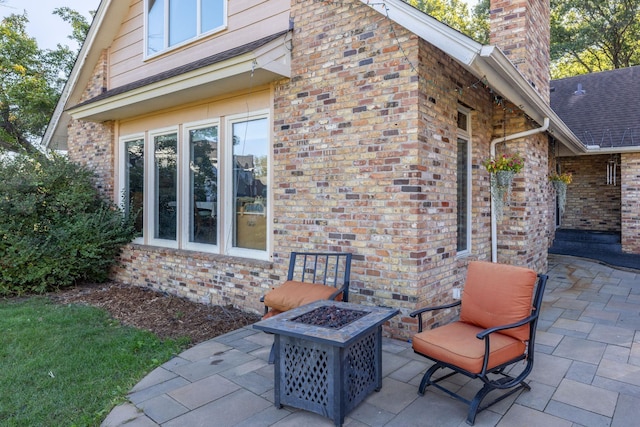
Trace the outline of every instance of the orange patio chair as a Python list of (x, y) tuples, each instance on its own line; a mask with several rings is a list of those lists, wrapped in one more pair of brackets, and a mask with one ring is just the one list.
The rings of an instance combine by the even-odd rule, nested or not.
[[(467, 424), (473, 425), (478, 412), (522, 389), (529, 390), (530, 386), (524, 381), (533, 369), (535, 334), (547, 276), (538, 274), (527, 268), (494, 263), (472, 261), (469, 265), (461, 300), (454, 303), (436, 307), (428, 307), (410, 313), (411, 318), (418, 316), (419, 332), (413, 336), (412, 345), (415, 352), (435, 362), (426, 372), (421, 381), (418, 392), (422, 396), (428, 386), (434, 386), (468, 405)], [(480, 379), (484, 384), (471, 401), (438, 382), (457, 374), (462, 374), (473, 379)], [(427, 331), (422, 330), (423, 314), (430, 311), (450, 308), (460, 306), (459, 320)], [(483, 399), (494, 390), (496, 395), (492, 401), (481, 406)], [(432, 376), (441, 369), (445, 369), (445, 374), (437, 378)], [(515, 365), (522, 361), (521, 367)]]

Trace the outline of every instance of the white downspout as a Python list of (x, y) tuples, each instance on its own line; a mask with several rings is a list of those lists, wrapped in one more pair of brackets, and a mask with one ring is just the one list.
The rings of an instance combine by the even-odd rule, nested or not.
[[(529, 130), (498, 138), (493, 139), (490, 144), (490, 152), (491, 158), (495, 158), (496, 150), (496, 144), (522, 138), (532, 135), (544, 132), (549, 128), (549, 117), (544, 117), (543, 124), (541, 127)], [(492, 262), (497, 263), (497, 222), (492, 200), (491, 207), (491, 254)]]

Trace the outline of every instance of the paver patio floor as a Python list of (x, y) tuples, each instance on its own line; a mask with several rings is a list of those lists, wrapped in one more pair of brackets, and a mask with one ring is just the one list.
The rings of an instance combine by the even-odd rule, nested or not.
[[(511, 397), (480, 413), (476, 420), (475, 426), (542, 426), (546, 427), (609, 426), (618, 427), (638, 425), (640, 416), (640, 270), (618, 269), (585, 259), (550, 254), (547, 289), (538, 329), (535, 366), (529, 380), (532, 390)], [(195, 346), (154, 370), (131, 390), (128, 403), (115, 407), (102, 426), (172, 426), (333, 426), (333, 421), (319, 415), (288, 407), (277, 409), (273, 404), (273, 367), (267, 361), (273, 337), (250, 327), (246, 327)], [(414, 354), (409, 343), (391, 339), (383, 339), (383, 388), (369, 396), (345, 418), (344, 426), (466, 426), (466, 406), (439, 392), (428, 389), (424, 396), (417, 395), (417, 388), (423, 373), (431, 363)], [(458, 385), (466, 393), (477, 389), (475, 382), (460, 381)]]

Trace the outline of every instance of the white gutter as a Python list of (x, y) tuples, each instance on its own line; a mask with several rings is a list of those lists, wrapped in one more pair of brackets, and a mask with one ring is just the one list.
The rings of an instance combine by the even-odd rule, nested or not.
[[(490, 152), (491, 158), (495, 158), (496, 150), (496, 145), (499, 143), (511, 141), (547, 131), (549, 127), (550, 121), (548, 117), (544, 117), (542, 126), (541, 127), (521, 132), (498, 138), (493, 139), (490, 144)], [(493, 200), (491, 197), (491, 254), (492, 262), (497, 263), (497, 221), (495, 211), (493, 204)]]

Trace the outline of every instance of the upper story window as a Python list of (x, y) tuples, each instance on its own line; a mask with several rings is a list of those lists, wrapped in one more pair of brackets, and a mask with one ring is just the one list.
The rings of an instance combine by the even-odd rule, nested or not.
[(146, 0), (146, 55), (151, 56), (210, 32), (224, 28), (226, 24), (226, 0)]

